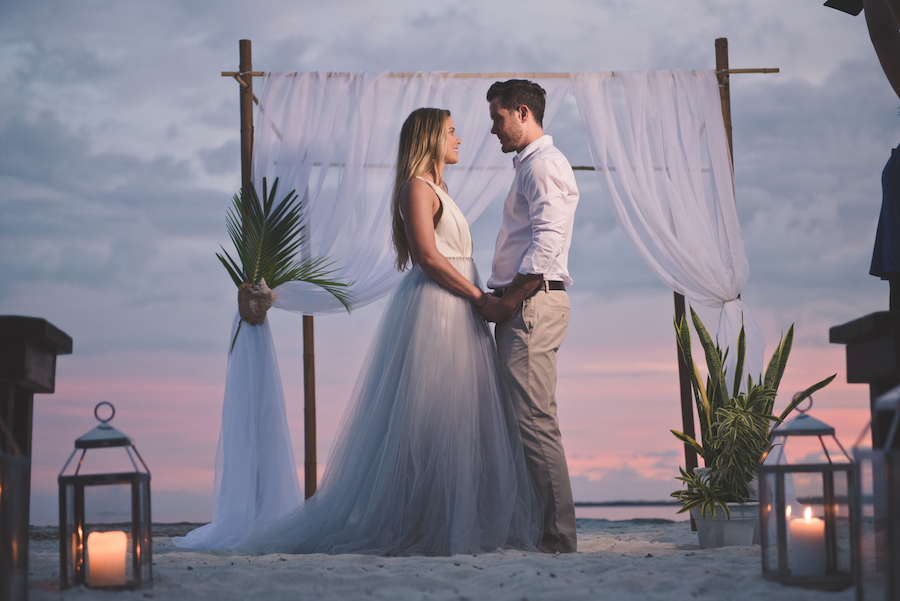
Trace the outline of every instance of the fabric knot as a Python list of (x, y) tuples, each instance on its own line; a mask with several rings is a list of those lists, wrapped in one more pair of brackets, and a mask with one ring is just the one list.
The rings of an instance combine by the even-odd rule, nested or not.
[(277, 297), (266, 284), (263, 278), (258, 285), (254, 285), (247, 283), (241, 284), (238, 289), (238, 306), (241, 319), (251, 325), (260, 325), (264, 323), (267, 311), (272, 306), (273, 302)]

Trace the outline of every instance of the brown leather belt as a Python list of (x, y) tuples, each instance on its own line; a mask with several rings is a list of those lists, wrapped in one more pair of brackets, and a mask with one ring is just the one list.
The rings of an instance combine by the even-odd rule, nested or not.
[[(565, 286), (562, 281), (554, 280), (544, 280), (532, 294), (533, 294), (540, 290), (548, 291), (552, 290), (561, 291), (565, 291)], [(508, 287), (502, 288), (494, 289), (492, 295), (498, 298), (502, 297)]]

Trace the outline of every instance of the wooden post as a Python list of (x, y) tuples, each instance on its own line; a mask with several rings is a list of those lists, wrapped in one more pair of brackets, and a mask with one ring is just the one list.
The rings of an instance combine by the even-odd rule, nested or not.
[(307, 499), (313, 495), (317, 487), (316, 416), (315, 387), (314, 323), (312, 315), (303, 315), (303, 333), (304, 391), (304, 411), (305, 465), (304, 494)]
[(728, 144), (729, 154), (733, 169), (733, 155), (732, 132), (731, 108), (730, 103), (730, 82), (728, 62), (728, 45), (727, 38), (719, 38), (715, 40), (716, 62), (716, 68), (719, 85), (720, 96), (723, 116)]
[(0, 601), (28, 601), (30, 497), (33, 426), (33, 404), (35, 393), (54, 393), (57, 356), (72, 353), (72, 338), (42, 318), (14, 316), (0, 316)]
[[(683, 358), (676, 340), (676, 350), (678, 363), (679, 381), (683, 427), (682, 432), (696, 440), (693, 407), (693, 400), (690, 370)], [(689, 444), (684, 444), (685, 469), (688, 473), (692, 473), (694, 468), (698, 467), (698, 460), (696, 451)], [(685, 297), (675, 291), (674, 295), (675, 313), (675, 321), (680, 324), (686, 313)]]
[[(676, 340), (676, 350), (678, 366), (682, 419), (682, 433), (696, 440), (694, 424), (693, 403), (690, 371), (682, 356)], [(684, 443), (685, 471), (690, 474), (698, 465), (697, 452), (689, 445)], [(686, 313), (685, 298), (682, 294), (674, 291), (675, 321), (680, 324)], [(690, 517), (691, 530), (696, 532), (697, 528), (694, 518)]]
[(239, 46), (240, 60), (239, 64), (240, 92), (240, 107), (241, 159), (241, 182), (242, 190), (248, 190), (251, 182), (251, 172), (253, 137), (253, 98), (251, 40), (239, 40)]

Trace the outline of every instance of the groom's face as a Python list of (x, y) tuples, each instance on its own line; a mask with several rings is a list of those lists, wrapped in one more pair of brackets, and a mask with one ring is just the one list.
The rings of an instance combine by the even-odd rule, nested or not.
[(499, 97), (493, 99), (490, 103), (490, 114), (493, 125), (491, 133), (497, 135), (504, 153), (515, 152), (521, 151), (520, 142), (523, 136), (523, 129), (521, 121), (517, 112), (507, 110), (500, 106), (501, 99)]

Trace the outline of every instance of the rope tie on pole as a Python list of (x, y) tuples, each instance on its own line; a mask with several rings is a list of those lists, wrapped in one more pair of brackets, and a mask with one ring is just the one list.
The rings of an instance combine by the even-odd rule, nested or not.
[(246, 75), (252, 72), (241, 72), (239, 73), (235, 72), (230, 75), (245, 89), (249, 87), (248, 83), (241, 79), (241, 75)]

